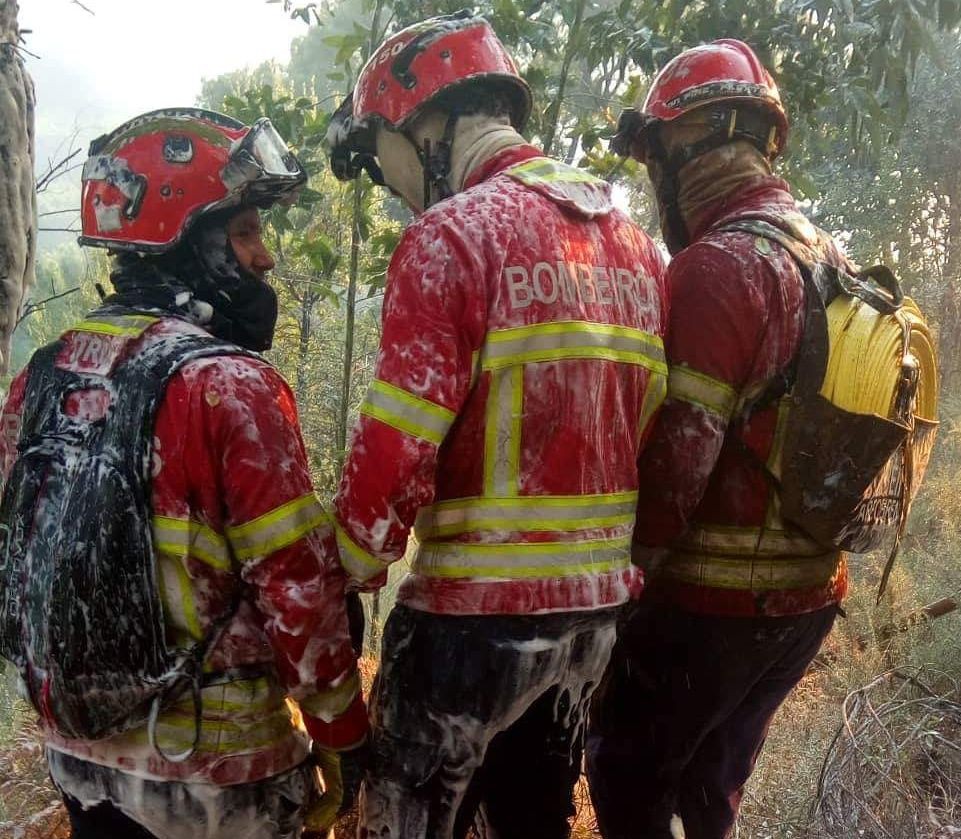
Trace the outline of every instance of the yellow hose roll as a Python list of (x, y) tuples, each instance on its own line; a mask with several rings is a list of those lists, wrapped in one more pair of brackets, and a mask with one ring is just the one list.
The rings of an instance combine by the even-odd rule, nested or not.
[[(826, 374), (820, 393), (840, 408), (859, 414), (872, 414), (895, 420), (895, 407), (904, 358), (904, 335), (902, 326), (897, 317), (881, 314), (859, 299), (841, 295), (827, 307), (830, 348)], [(909, 362), (917, 365), (920, 374), (914, 414), (925, 419), (937, 420), (938, 377), (934, 350), (930, 332), (918, 307), (909, 297), (905, 299), (900, 315), (910, 326)]]

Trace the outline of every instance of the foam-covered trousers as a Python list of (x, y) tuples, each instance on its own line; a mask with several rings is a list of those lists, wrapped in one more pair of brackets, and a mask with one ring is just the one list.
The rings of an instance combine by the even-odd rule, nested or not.
[(534, 616), (453, 616), (429, 614), (397, 605), (389, 617), (384, 632), (381, 665), (371, 700), (373, 764), (361, 791), (359, 837), (388, 839), (446, 839), (465, 836), (472, 823), (482, 837), (501, 839), (566, 839), (570, 834), (569, 818), (574, 814), (572, 795), (580, 770), (587, 704), (605, 669), (614, 641), (618, 608)]
[(47, 757), (52, 780), (65, 799), (74, 839), (276, 839), (295, 839), (300, 836), (306, 809), (315, 791), (313, 763), (306, 762), (283, 773), (254, 782), (229, 786), (144, 779), (119, 770), (97, 765), (48, 748)]
[(674, 839), (680, 835), (677, 815), (683, 823), (685, 839), (725, 839), (733, 829), (744, 786), (753, 770), (774, 713), (802, 677), (831, 629), (838, 610), (836, 606), (789, 617), (719, 617), (691, 613), (643, 598), (624, 615), (610, 666), (593, 699), (587, 743), (587, 765), (592, 798), (603, 839)]

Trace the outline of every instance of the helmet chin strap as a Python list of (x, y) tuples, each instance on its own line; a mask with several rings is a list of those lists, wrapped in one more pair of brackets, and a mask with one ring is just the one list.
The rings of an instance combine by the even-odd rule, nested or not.
[(423, 173), (423, 208), (426, 209), (436, 203), (453, 195), (449, 180), (451, 169), (451, 153), (454, 135), (460, 114), (453, 110), (448, 116), (442, 139), (434, 144), (429, 138), (425, 138), (423, 148), (421, 148), (414, 136), (405, 130), (404, 135), (413, 146), (421, 164)]

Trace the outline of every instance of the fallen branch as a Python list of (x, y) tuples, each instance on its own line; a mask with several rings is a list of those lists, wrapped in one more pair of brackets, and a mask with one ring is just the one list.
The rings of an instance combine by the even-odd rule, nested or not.
[[(875, 643), (882, 646), (896, 637), (913, 629), (924, 626), (931, 621), (956, 611), (960, 606), (956, 595), (940, 599), (919, 609), (913, 611), (898, 620), (886, 623), (878, 628), (873, 639), (866, 636), (860, 636), (855, 639), (855, 647), (862, 653)], [(825, 668), (837, 663), (838, 655), (830, 650), (824, 650), (817, 655), (812, 663), (812, 668)]]

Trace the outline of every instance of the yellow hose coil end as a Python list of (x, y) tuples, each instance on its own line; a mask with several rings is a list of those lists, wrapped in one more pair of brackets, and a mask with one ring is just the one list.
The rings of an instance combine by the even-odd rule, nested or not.
[[(896, 318), (880, 314), (862, 301), (843, 295), (834, 300), (827, 309), (830, 348), (826, 374), (820, 393), (838, 407), (859, 414), (873, 414), (892, 419), (901, 372), (904, 348), (902, 327)], [(919, 309), (912, 300), (906, 298), (901, 314), (910, 327), (909, 351), (918, 364), (920, 375), (915, 411), (916, 416), (933, 420), (937, 418), (938, 375), (933, 344), (929, 329)]]

